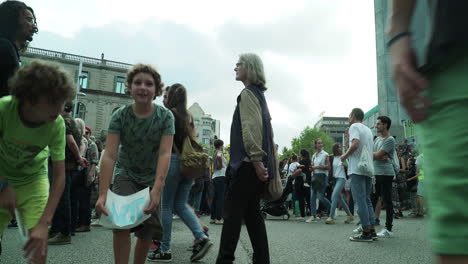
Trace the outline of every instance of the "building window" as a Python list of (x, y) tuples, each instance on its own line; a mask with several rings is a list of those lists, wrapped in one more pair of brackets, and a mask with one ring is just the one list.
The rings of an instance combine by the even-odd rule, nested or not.
[(203, 144), (208, 145), (210, 144), (210, 139), (206, 138), (203, 138), (202, 141)]
[(210, 131), (206, 129), (203, 129), (203, 135), (206, 136), (210, 135)]
[(85, 120), (86, 112), (86, 107), (83, 103), (79, 102), (78, 101), (77, 110), (76, 117), (82, 119), (83, 121)]
[(88, 87), (89, 72), (85, 71), (82, 71), (80, 77), (79, 75), (79, 79), (80, 89), (87, 89)]
[(125, 94), (125, 83), (126, 81), (124, 77), (117, 76), (115, 80), (115, 93), (124, 94)]

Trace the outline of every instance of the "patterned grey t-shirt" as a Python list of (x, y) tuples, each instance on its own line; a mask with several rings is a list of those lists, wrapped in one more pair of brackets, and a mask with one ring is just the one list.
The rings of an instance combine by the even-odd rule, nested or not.
[(109, 127), (108, 132), (120, 135), (120, 143), (117, 160), (114, 170), (114, 179), (121, 175), (127, 177), (139, 184), (147, 186), (151, 186), (154, 184), (160, 145), (162, 135), (174, 135), (175, 133), (173, 114), (167, 109), (155, 104), (155, 108), (154, 112), (151, 116), (144, 118), (139, 118), (135, 116), (131, 105), (127, 105), (118, 109), (112, 116)]

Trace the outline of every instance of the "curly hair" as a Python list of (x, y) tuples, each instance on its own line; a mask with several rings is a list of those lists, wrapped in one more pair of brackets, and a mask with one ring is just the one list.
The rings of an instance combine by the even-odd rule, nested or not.
[(68, 100), (73, 98), (75, 91), (74, 84), (68, 72), (65, 71), (59, 64), (40, 60), (33, 60), (31, 63), (19, 69), (9, 81), (9, 86), (11, 89), (11, 95), (16, 97), (21, 102), (29, 101), (33, 104), (37, 103), (39, 97), (44, 96), (52, 103), (63, 103)]
[(33, 15), (35, 22), (36, 18), (33, 9), (25, 4), (24, 2), (13, 0), (8, 0), (0, 3), (0, 36), (8, 39), (14, 41), (16, 33), (19, 29), (20, 24), (19, 20), (22, 11), (26, 9), (30, 11)]
[(139, 63), (139, 64), (134, 65), (129, 71), (127, 75), (126, 92), (129, 96), (130, 92), (130, 88), (134, 78), (138, 73), (145, 73), (149, 74), (153, 77), (155, 84), (155, 95), (154, 99), (158, 96), (162, 95), (164, 84), (161, 80), (161, 76), (153, 66), (147, 64), (143, 64)]

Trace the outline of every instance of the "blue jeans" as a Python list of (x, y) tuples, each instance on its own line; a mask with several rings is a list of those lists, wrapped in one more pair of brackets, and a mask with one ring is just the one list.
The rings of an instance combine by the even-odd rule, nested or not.
[(192, 190), (189, 194), (189, 203), (195, 211), (195, 212), (199, 212), (200, 211), (200, 207), (202, 195), (203, 192), (192, 192)]
[(366, 229), (375, 224), (375, 217), (374, 210), (372, 204), (370, 194), (371, 196), (373, 186), (372, 185), (372, 179), (367, 176), (355, 174), (350, 174), (351, 182), (351, 187), (353, 198), (358, 207), (358, 213), (363, 230)]
[(330, 201), (324, 196), (325, 191), (327, 187), (327, 183), (326, 185), (325, 183), (321, 190), (316, 190), (312, 188), (311, 189), (310, 203), (311, 207), (311, 216), (316, 216), (317, 214), (316, 201), (318, 195), (318, 199), (328, 208), (326, 209), (330, 209), (331, 205)]
[(163, 236), (161, 243), (161, 250), (167, 253), (170, 249), (172, 226), (172, 220), (174, 211), (190, 229), (197, 240), (202, 240), (205, 236), (198, 219), (194, 213), (194, 211), (187, 206), (188, 198), (192, 184), (192, 180), (181, 176), (180, 171), (180, 161), (176, 154), (172, 154), (171, 157), (170, 167), (165, 182), (165, 184), (162, 196), (162, 214)]
[(351, 214), (348, 206), (343, 197), (341, 192), (345, 184), (346, 180), (345, 178), (337, 178), (336, 181), (335, 186), (333, 190), (332, 196), (332, 200), (330, 212), (330, 216), (333, 217), (335, 216), (335, 211), (338, 203), (339, 201), (341, 205), (347, 214), (347, 216)]

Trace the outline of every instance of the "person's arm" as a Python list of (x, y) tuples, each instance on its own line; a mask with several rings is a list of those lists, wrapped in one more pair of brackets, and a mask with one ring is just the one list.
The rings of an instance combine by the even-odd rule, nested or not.
[(373, 155), (373, 159), (376, 160), (385, 160), (389, 157), (388, 156), (384, 149), (380, 149), (378, 152), (374, 152)]
[(349, 148), (345, 154), (341, 156), (341, 161), (345, 161), (346, 160), (358, 149), (360, 144), (360, 140), (356, 138), (352, 140), (352, 143)]
[[(420, 93), (427, 89), (429, 85), (428, 81), (422, 74), (417, 71), (416, 58), (409, 35), (405, 35), (392, 43), (389, 48), (389, 52), (391, 60), (392, 76), (399, 94), (402, 103), (412, 120), (419, 122), (424, 120), (427, 115), (426, 111), (429, 101), (427, 97)], [(408, 32), (416, 3), (416, 0), (393, 0), (391, 8), (388, 17), (389, 25), (387, 31), (387, 38), (390, 40), (401, 33)]]
[(147, 209), (144, 210), (145, 214), (151, 214), (158, 207), (160, 203), (161, 195), (164, 184), (168, 171), (171, 158), (171, 153), (173, 141), (173, 135), (162, 135), (161, 140), (159, 151), (159, 156), (157, 168), (155, 178), (155, 182), (153, 186), (150, 195), (151, 197), (151, 201)]
[(241, 94), (241, 100), (239, 104), (240, 117), (242, 126), (242, 136), (245, 149), (247, 154), (254, 165), (257, 175), (261, 181), (266, 181), (268, 178), (268, 172), (262, 161), (264, 155), (266, 155), (262, 148), (261, 144), (263, 139), (262, 134), (263, 124), (261, 111), (261, 107), (258, 100), (252, 92), (246, 89), (245, 88)]
[(89, 145), (90, 151), (90, 161), (89, 161), (91, 164), (88, 170), (88, 187), (95, 179), (96, 169), (97, 165), (99, 162), (98, 156), (98, 152), (97, 145), (93, 142)]
[(401, 157), (400, 158), (400, 165), (401, 163), (400, 173), (406, 173), (407, 170), (406, 165), (406, 164), (405, 160)]
[(96, 204), (96, 210), (105, 214), (108, 215), (105, 205), (107, 198), (107, 192), (111, 183), (112, 176), (117, 158), (118, 150), (120, 142), (120, 134), (116, 134), (109, 132), (107, 138), (106, 150), (102, 158), (100, 178), (99, 185), (99, 196), (98, 200)]
[(84, 137), (81, 142), (81, 144), (79, 148), (80, 154), (82, 157), (86, 156), (87, 149), (88, 147), (88, 143), (86, 139)]
[(85, 167), (87, 166), (87, 162), (86, 159), (83, 158), (80, 152), (80, 150), (76, 142), (71, 134), (67, 134), (69, 135), (66, 135), (66, 144), (74, 155), (76, 160), (81, 166)]
[(64, 188), (65, 182), (65, 165), (64, 160), (60, 161), (53, 161), (53, 179), (51, 189), (47, 203), (44, 211), (36, 226), (30, 230), (29, 234), (29, 238), (23, 248), (25, 255), (30, 257), (32, 259), (40, 259), (46, 256), (47, 248), (48, 230), (48, 226), (51, 225), (54, 214), (57, 206), (62, 194)]

